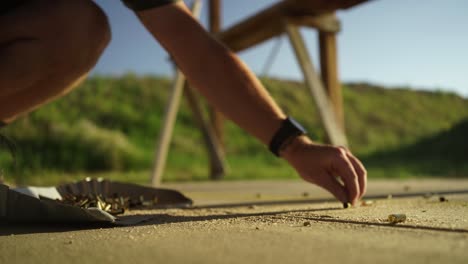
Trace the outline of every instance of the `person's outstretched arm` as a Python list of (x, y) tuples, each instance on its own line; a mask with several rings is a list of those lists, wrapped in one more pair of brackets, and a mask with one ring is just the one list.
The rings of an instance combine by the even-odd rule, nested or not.
[[(267, 145), (286, 117), (285, 113), (280, 109), (256, 77), (238, 57), (210, 35), (193, 17), (183, 2), (178, 2), (159, 7), (136, 12), (141, 21), (149, 31), (163, 46), (170, 54), (185, 75), (190, 84), (198, 90), (217, 109), (234, 122)], [(328, 190), (340, 201), (355, 203), (364, 194), (366, 186), (366, 172), (361, 162), (346, 149), (317, 144), (305, 136), (298, 137), (281, 152), (281, 156), (287, 160), (305, 180), (316, 184)], [(341, 185), (336, 179), (336, 175), (341, 177), (345, 185)]]

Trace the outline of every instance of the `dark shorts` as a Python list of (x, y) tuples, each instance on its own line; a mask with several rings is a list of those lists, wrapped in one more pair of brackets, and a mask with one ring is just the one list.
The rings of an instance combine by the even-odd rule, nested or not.
[(12, 11), (23, 4), (29, 0), (17, 0), (15, 1), (0, 1), (0, 15), (2, 15), (7, 14), (7, 13)]
[[(127, 5), (130, 8), (136, 11), (141, 10), (149, 9), (180, 1), (181, 0), (122, 0), (126, 6)], [(0, 0), (0, 15), (3, 15), (14, 10), (14, 9), (31, 0), (22, 0), (8, 1), (4, 1)]]
[(122, 0), (126, 6), (135, 11), (140, 11), (153, 8), (159, 7), (180, 1), (181, 0)]

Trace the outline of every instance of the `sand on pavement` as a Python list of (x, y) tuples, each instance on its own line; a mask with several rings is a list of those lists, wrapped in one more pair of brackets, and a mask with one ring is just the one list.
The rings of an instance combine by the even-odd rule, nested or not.
[[(146, 222), (133, 226), (110, 227), (51, 225), (22, 225), (0, 224), (0, 263), (468, 263), (468, 192), (455, 192), (468, 190), (468, 180), (440, 180), (370, 181), (368, 195), (374, 201), (372, 205), (343, 209), (341, 204), (331, 199), (330, 195), (318, 188), (300, 181), (261, 181), (175, 184), (168, 184), (164, 187), (179, 189), (195, 201), (195, 207), (188, 209), (166, 209), (129, 211), (125, 217), (146, 218)], [(387, 220), (388, 214), (403, 213), (408, 217), (405, 223), (389, 224)], [(450, 192), (443, 195), (447, 202), (439, 202), (439, 191)], [(391, 199), (387, 198), (388, 194), (393, 194)]]

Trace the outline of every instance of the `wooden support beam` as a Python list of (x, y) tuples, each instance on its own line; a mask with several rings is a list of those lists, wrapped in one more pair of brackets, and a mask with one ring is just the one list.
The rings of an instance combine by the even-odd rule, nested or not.
[(347, 140), (343, 131), (339, 125), (334, 112), (333, 107), (329, 100), (319, 76), (315, 70), (304, 41), (297, 26), (286, 23), (285, 28), (304, 76), (305, 83), (309, 89), (314, 99), (320, 117), (328, 137), (333, 145), (342, 146), (347, 146)]
[(341, 86), (339, 81), (337, 61), (337, 42), (335, 33), (319, 32), (320, 65), (321, 69), (321, 74), (324, 85), (330, 100), (333, 106), (337, 121), (343, 131), (345, 129), (343, 107), (343, 103)]
[[(211, 124), (214, 130), (215, 135), (217, 138), (217, 144), (219, 144), (218, 149), (224, 153), (225, 151), (224, 127), (225, 119), (221, 113), (213, 108), (210, 108), (210, 114)], [(217, 34), (221, 29), (222, 18), (221, 13), (222, 10), (221, 5), (221, 0), (210, 0), (209, 4), (209, 29), (212, 34)], [(212, 163), (211, 166), (211, 176), (216, 178), (217, 170), (216, 165)]]
[(326, 32), (333, 33), (339, 32), (341, 30), (341, 26), (340, 22), (337, 18), (334, 13), (327, 13), (323, 14), (310, 16), (291, 16), (286, 18), (289, 23), (297, 26), (301, 26), (313, 28), (317, 29), (322, 32)]
[(192, 111), (193, 116), (195, 121), (202, 133), (203, 138), (205, 142), (210, 159), (211, 167), (211, 172), (210, 176), (212, 180), (217, 180), (222, 179), (226, 171), (227, 166), (225, 162), (223, 150), (220, 148), (220, 144), (216, 141), (218, 140), (213, 130), (207, 122), (205, 122), (205, 118), (203, 117), (202, 108), (197, 97), (195, 93), (188, 83), (186, 82), (184, 90), (188, 104)]
[(161, 182), (162, 177), (165, 167), (170, 144), (177, 115), (180, 103), (180, 99), (183, 91), (185, 81), (185, 77), (181, 71), (177, 69), (176, 77), (170, 95), (168, 104), (166, 108), (162, 129), (159, 138), (157, 142), (157, 149), (154, 163), (151, 176), (151, 186), (159, 186)]
[(325, 32), (335, 32), (339, 30), (339, 22), (334, 17), (330, 16), (335, 10), (348, 8), (369, 0), (283, 0), (276, 4), (217, 34), (218, 39), (225, 43), (230, 49), (236, 52), (244, 50), (283, 33), (284, 29), (283, 23), (285, 19), (291, 20), (293, 24), (313, 27)]
[(210, 0), (209, 5), (209, 29), (211, 33), (216, 33), (221, 31), (221, 24), (222, 24), (221, 20), (222, 18), (221, 13), (222, 9), (221, 4), (221, 0)]

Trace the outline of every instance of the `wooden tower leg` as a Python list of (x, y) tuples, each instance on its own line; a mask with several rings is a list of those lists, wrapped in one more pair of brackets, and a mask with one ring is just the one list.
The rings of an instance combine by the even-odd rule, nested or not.
[(205, 122), (200, 104), (198, 99), (192, 88), (186, 83), (184, 90), (188, 104), (192, 111), (193, 116), (201, 132), (210, 157), (211, 167), (211, 180), (218, 180), (222, 178), (225, 174), (227, 165), (226, 165), (223, 153), (219, 146), (216, 136), (213, 131), (209, 124), (210, 123)]
[[(224, 126), (224, 122), (225, 118), (222, 114), (214, 109), (210, 110), (211, 123), (215, 134), (218, 140), (217, 141), (219, 144), (219, 148), (224, 154), (225, 150)], [(215, 34), (221, 31), (221, 0), (209, 0), (209, 29), (212, 34)], [(216, 169), (212, 163), (212, 176)]]
[(319, 76), (316, 72), (307, 49), (305, 43), (297, 26), (289, 24), (286, 24), (286, 31), (295, 53), (298, 62), (304, 75), (305, 83), (309, 89), (315, 101), (315, 104), (328, 137), (333, 145), (343, 146), (347, 146), (347, 139), (337, 120), (333, 107), (328, 98), (321, 80)]
[(180, 99), (183, 91), (185, 81), (185, 77), (181, 71), (177, 70), (176, 76), (166, 109), (162, 128), (161, 133), (157, 142), (157, 147), (155, 159), (151, 176), (151, 185), (156, 186), (160, 185), (162, 177), (165, 167), (171, 139), (180, 103)]
[(337, 62), (337, 48), (336, 33), (323, 32), (319, 32), (320, 61), (322, 79), (330, 100), (333, 106), (337, 121), (340, 126), (343, 130), (345, 129), (343, 107), (343, 103), (341, 86), (339, 80)]

